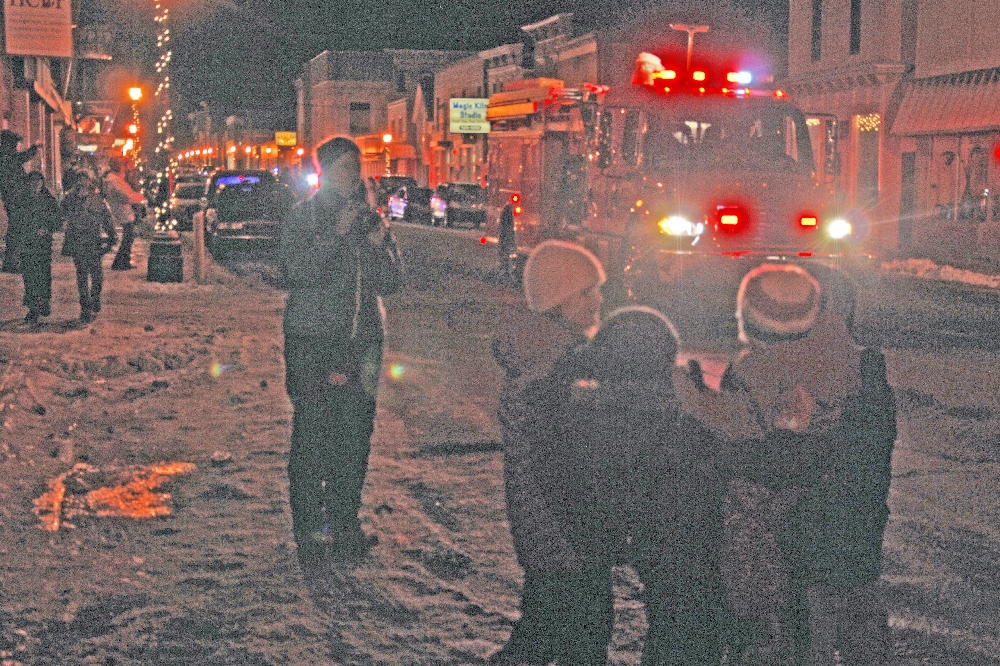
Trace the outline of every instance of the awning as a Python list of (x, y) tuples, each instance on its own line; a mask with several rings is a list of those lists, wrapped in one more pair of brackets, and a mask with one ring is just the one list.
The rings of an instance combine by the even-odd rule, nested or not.
[(901, 106), (890, 131), (897, 135), (956, 134), (1000, 129), (1000, 68), (913, 81), (906, 88)]

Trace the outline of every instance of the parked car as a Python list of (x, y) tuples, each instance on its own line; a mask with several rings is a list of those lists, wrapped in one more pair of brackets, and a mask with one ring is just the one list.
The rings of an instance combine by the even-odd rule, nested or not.
[(206, 243), (214, 257), (221, 257), (229, 250), (274, 250), (280, 236), (281, 225), (293, 202), (294, 196), (287, 186), (279, 183), (271, 172), (259, 170), (221, 171), (212, 176), (205, 199), (206, 228), (205, 233)]
[(430, 204), (432, 192), (429, 188), (407, 186), (401, 188), (389, 197), (386, 210), (387, 217), (391, 220), (401, 220), (415, 223), (430, 224), (432, 220)]
[(382, 212), (385, 212), (388, 204), (388, 198), (402, 187), (418, 187), (417, 181), (413, 178), (409, 176), (395, 175), (384, 175), (371, 178), (372, 189), (376, 200), (376, 204)]
[(467, 223), (478, 229), (486, 220), (486, 190), (479, 185), (470, 183), (445, 183), (437, 187), (431, 199), (430, 206), (435, 223), (450, 227), (462, 223)]
[(191, 231), (193, 227), (193, 216), (200, 210), (201, 200), (205, 195), (206, 187), (206, 178), (200, 178), (200, 180), (180, 182), (176, 184), (169, 200), (170, 215), (176, 222), (176, 231)]

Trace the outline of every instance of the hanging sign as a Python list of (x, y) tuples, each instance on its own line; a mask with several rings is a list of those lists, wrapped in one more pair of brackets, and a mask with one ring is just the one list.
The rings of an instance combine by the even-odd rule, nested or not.
[(467, 134), (486, 133), (490, 132), (490, 123), (486, 119), (486, 112), (489, 100), (485, 98), (450, 98), (450, 119), (449, 132), (454, 133)]
[(6, 53), (12, 55), (40, 56), (66, 58), (72, 58), (74, 54), (73, 50), (71, 0), (4, 0), (4, 8)]

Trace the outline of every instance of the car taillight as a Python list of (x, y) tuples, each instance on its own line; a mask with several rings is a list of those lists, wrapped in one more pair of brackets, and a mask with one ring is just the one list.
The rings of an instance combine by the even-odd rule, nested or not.
[(802, 215), (799, 219), (800, 226), (807, 228), (814, 228), (818, 226), (818, 218), (813, 215)]

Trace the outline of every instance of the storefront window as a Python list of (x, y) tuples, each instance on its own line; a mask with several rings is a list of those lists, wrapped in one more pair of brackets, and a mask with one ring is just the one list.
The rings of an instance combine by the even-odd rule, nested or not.
[(879, 146), (881, 123), (881, 115), (876, 113), (861, 115), (856, 115), (853, 119), (857, 135), (856, 202), (858, 206), (873, 208), (877, 205), (879, 193)]

